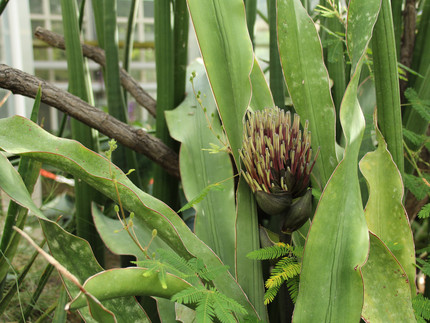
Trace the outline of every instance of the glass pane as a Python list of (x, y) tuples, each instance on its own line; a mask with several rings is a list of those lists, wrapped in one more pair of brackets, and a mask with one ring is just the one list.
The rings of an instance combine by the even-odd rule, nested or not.
[(130, 0), (118, 0), (117, 5), (117, 16), (124, 17), (128, 17), (129, 15), (130, 8), (131, 4)]
[(53, 14), (61, 14), (61, 5), (60, 0), (50, 0), (50, 13)]
[(30, 12), (33, 13), (42, 14), (43, 12), (43, 7), (42, 0), (31, 0), (33, 1), (29, 1), (30, 7)]
[(144, 40), (147, 41), (154, 41), (154, 25), (150, 24), (145, 24), (144, 29)]
[(51, 22), (52, 30), (53, 32), (63, 35), (63, 22), (61, 21), (53, 21)]
[(144, 2), (143, 0), (144, 17), (149, 18), (153, 18), (154, 16), (154, 2), (151, 0), (145, 0)]

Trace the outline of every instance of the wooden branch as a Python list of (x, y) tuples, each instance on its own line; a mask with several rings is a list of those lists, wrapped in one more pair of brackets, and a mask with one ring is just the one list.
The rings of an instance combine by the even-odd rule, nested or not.
[[(142, 88), (138, 82), (127, 73), (124, 69), (120, 68), (120, 80), (122, 85), (136, 100), (138, 104), (147, 109), (152, 116), (156, 117), (156, 101)], [(41, 27), (36, 27), (35, 36), (39, 39), (47, 43), (53, 47), (65, 50), (65, 46), (64, 37), (60, 35)], [(84, 56), (89, 58), (104, 67), (105, 67), (106, 62), (104, 50), (98, 47), (93, 46), (81, 43), (83, 54)]]
[(20, 94), (28, 97), (35, 98), (37, 92), (40, 84), (42, 91), (42, 101), (48, 105), (56, 108), (76, 119), (97, 130), (109, 137), (115, 139), (120, 143), (136, 151), (145, 155), (165, 169), (170, 174), (178, 178), (180, 177), (179, 173), (178, 156), (175, 152), (168, 147), (159, 139), (148, 134), (141, 129), (136, 129), (122, 122), (73, 95), (50, 84), (36, 77), (3, 64), (0, 64), (0, 87), (11, 91), (15, 94)]

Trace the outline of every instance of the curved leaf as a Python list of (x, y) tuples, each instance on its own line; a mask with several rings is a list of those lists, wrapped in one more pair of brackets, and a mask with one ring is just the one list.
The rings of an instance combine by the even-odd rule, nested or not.
[(410, 282), (411, 292), (412, 296), (416, 294), (415, 279), (415, 271), (416, 273), (414, 243), (409, 221), (402, 203), (403, 195), (403, 186), (400, 173), (387, 148), (387, 145), (378, 128), (375, 128), (378, 142), (378, 147), (376, 151), (366, 154), (360, 162), (360, 170), (368, 183), (369, 189), (369, 199), (366, 206), (365, 215), (368, 228), (372, 232), (387, 245), (407, 274)]
[[(145, 256), (140, 248), (133, 240), (124, 228), (123, 224), (117, 219), (113, 219), (105, 216), (97, 206), (93, 203), (92, 208), (92, 214), (97, 230), (106, 246), (114, 253), (120, 255), (133, 255), (139, 260), (143, 260)], [(132, 219), (132, 225), (129, 229), (144, 249), (147, 246), (152, 237), (152, 230), (149, 229), (139, 216)], [(172, 250), (162, 239), (155, 237), (148, 249), (149, 256), (159, 248)], [(130, 221), (129, 217), (126, 221)]]
[[(347, 46), (361, 44), (361, 47), (354, 47), (352, 51), (352, 60), (358, 63), (353, 66), (351, 79), (343, 99), (340, 112), (340, 118), (346, 141), (344, 157), (337, 167), (321, 196), (307, 240), (305, 247), (298, 297), (294, 314), (294, 322), (359, 322), (363, 301), (363, 282), (358, 269), (365, 261), (368, 249), (368, 233), (363, 212), (358, 176), (358, 155), (365, 125), (364, 118), (357, 99), (357, 89), (364, 56), (379, 9), (379, 1), (369, 1), (351, 0), (348, 15), (348, 23)], [(359, 30), (353, 28), (358, 25), (362, 26)]]
[(366, 322), (416, 322), (414, 312), (412, 306), (411, 296), (408, 278), (401, 266), (385, 244), (374, 234), (370, 232), (370, 247), (369, 256), (365, 264), (361, 269), (365, 288), (364, 293), (364, 302), (362, 315)]
[[(75, 141), (57, 138), (51, 135), (27, 119), (16, 116), (0, 120), (0, 147), (9, 152), (26, 155), (41, 161), (52, 164), (80, 178), (113, 200), (118, 200), (113, 177), (115, 178), (122, 205), (128, 210), (134, 212), (136, 217), (140, 217), (148, 228), (158, 230), (158, 236), (177, 253), (184, 258), (188, 259), (194, 256), (199, 258), (208, 266), (218, 266), (222, 264), (220, 260), (209, 247), (196, 237), (178, 215), (165, 204), (140, 190), (129, 180), (125, 174), (103, 157), (89, 150)], [(226, 273), (217, 277), (214, 282), (217, 289), (233, 298), (246, 308), (250, 314), (255, 312), (243, 291), (230, 274)]]
[[(166, 273), (166, 280), (167, 288), (163, 288), (156, 272), (152, 273), (147, 276), (143, 275), (148, 271), (143, 268), (133, 267), (128, 268), (114, 269), (104, 271), (90, 277), (83, 285), (86, 291), (101, 301), (109, 300), (127, 296), (155, 296), (169, 299), (175, 294), (191, 286), (191, 285), (179, 277)], [(84, 294), (80, 293), (70, 304), (70, 309), (77, 309), (86, 306), (86, 301)]]
[(309, 119), (309, 128), (312, 133), (312, 145), (315, 151), (320, 146), (320, 154), (316, 162), (315, 170), (319, 175), (321, 189), (323, 189), (338, 162), (335, 150), (335, 110), (330, 91), (328, 73), (324, 64), (320, 40), (313, 22), (302, 5), (300, 0), (278, 0), (277, 5), (277, 16), (279, 50), (285, 81), (296, 111), (301, 117), (302, 122)]
[(251, 89), (250, 76), (254, 61), (252, 46), (247, 29), (244, 4), (242, 0), (187, 0), (189, 9), (199, 45), (220, 116), (223, 123), (237, 168), (240, 168), (239, 155), (238, 151), (242, 145), (243, 117), (251, 99)]
[(230, 272), (235, 273), (234, 247), (235, 243), (235, 210), (233, 173), (232, 164), (229, 156), (225, 151), (211, 152), (210, 149), (214, 149), (211, 145), (223, 146), (216, 136), (222, 136), (222, 131), (208, 81), (202, 64), (195, 62), (189, 66), (188, 71), (195, 72), (196, 76), (193, 81), (195, 90), (201, 93), (199, 97), (205, 110), (198, 104), (190, 82), (187, 87), (187, 92), (190, 93), (182, 104), (174, 110), (166, 112), (166, 119), (168, 123), (171, 136), (181, 143), (180, 156), (180, 169), (183, 187), (185, 195), (189, 201), (198, 195), (210, 185), (218, 183), (222, 184), (223, 191), (209, 191), (202, 201), (194, 205), (196, 212), (194, 227), (196, 235), (212, 248), (225, 264), (229, 266)]
[[(81, 282), (103, 270), (96, 260), (88, 242), (65, 231), (55, 223), (47, 220), (42, 220), (40, 222), (48, 243), (50, 251), (53, 257)], [(146, 314), (135, 299), (131, 296), (105, 301), (102, 305), (108, 310), (115, 314), (116, 319), (120, 322), (148, 322)], [(92, 321), (90, 315), (94, 315), (95, 319), (99, 315), (103, 316), (109, 315), (101, 310), (96, 301), (92, 300), (91, 297), (84, 297), (85, 300), (90, 299), (90, 308), (81, 308), (79, 311), (86, 321)], [(67, 279), (63, 277), (63, 281), (71, 297), (75, 297), (79, 292), (79, 288)]]

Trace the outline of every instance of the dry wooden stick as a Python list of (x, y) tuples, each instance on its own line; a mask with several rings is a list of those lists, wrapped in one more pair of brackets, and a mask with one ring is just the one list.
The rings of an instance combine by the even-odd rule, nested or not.
[(159, 139), (146, 133), (141, 129), (136, 129), (129, 125), (122, 122), (73, 95), (66, 91), (60, 89), (45, 81), (26, 73), (3, 64), (0, 64), (0, 87), (11, 91), (15, 94), (20, 94), (28, 97), (35, 98), (37, 92), (40, 84), (42, 91), (42, 96), (41, 100), (48, 105), (56, 108), (76, 119), (99, 131), (109, 137), (115, 139), (120, 143), (130, 148), (139, 153), (142, 153), (165, 169), (170, 174), (179, 178), (179, 169), (178, 156), (173, 150), (168, 147)]
[[(138, 104), (147, 109), (152, 116), (156, 117), (156, 102), (140, 85), (137, 81), (128, 74), (122, 67), (120, 70), (120, 80), (122, 85), (136, 100)], [(65, 50), (64, 37), (41, 27), (37, 27), (35, 33), (36, 37), (53, 47)], [(89, 58), (104, 67), (105, 67), (106, 62), (104, 50), (100, 48), (82, 43), (82, 47), (83, 55)]]

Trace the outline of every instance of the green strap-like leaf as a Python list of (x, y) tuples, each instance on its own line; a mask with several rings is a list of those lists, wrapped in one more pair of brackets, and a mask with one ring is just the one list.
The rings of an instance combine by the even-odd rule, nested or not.
[[(386, 244), (406, 272), (409, 279), (412, 295), (416, 295), (415, 278), (415, 271), (416, 273), (414, 243), (409, 221), (402, 203), (403, 195), (403, 187), (400, 173), (394, 162), (380, 131), (376, 127), (376, 132), (378, 143), (378, 147), (376, 151), (367, 154), (360, 162), (360, 170), (368, 182), (369, 190), (369, 199), (366, 206), (365, 216), (368, 228), (373, 233)], [(380, 268), (381, 272), (385, 266)]]
[[(175, 294), (191, 286), (189, 283), (180, 278), (170, 274), (166, 273), (166, 282), (167, 288), (163, 288), (156, 272), (143, 276), (147, 269), (135, 267), (129, 267), (131, 268), (114, 269), (103, 271), (91, 277), (85, 282), (83, 286), (87, 292), (94, 296), (101, 301), (127, 296), (144, 295), (161, 297), (169, 299)], [(86, 301), (84, 296), (81, 292), (70, 304), (70, 309), (77, 309), (86, 306)]]
[(341, 105), (340, 118), (346, 141), (346, 145), (343, 159), (339, 164), (323, 192), (306, 242), (300, 280), (299, 293), (293, 318), (293, 322), (359, 322), (363, 301), (363, 283), (358, 269), (365, 261), (369, 247), (368, 232), (364, 217), (358, 178), (358, 155), (365, 125), (364, 118), (357, 100), (357, 89), (365, 52), (379, 11), (380, 1), (369, 1), (351, 0), (349, 6), (347, 43), (352, 63), (352, 75)]
[(321, 150), (315, 168), (319, 175), (321, 190), (325, 186), (338, 162), (335, 151), (335, 110), (330, 91), (328, 74), (323, 60), (322, 49), (318, 34), (313, 22), (299, 0), (278, 0), (277, 5), (278, 18), (277, 20), (279, 49), (284, 76), (295, 110), (301, 117), (302, 122), (309, 119), (309, 128), (312, 133), (312, 146), (315, 152), (319, 146)]
[[(75, 141), (57, 138), (51, 135), (27, 119), (16, 116), (11, 118), (0, 119), (0, 147), (9, 152), (27, 155), (44, 162), (53, 164), (64, 171), (68, 172), (82, 179), (113, 200), (118, 201), (118, 197), (115, 188), (113, 177), (116, 181), (119, 195), (124, 208), (135, 213), (152, 231), (155, 227), (158, 231), (158, 236), (174, 250), (179, 255), (187, 259), (191, 258), (193, 255), (201, 259), (208, 267), (221, 265), (222, 263), (209, 247), (194, 235), (178, 215), (165, 204), (140, 190), (127, 178), (125, 174), (103, 157), (87, 149)], [(248, 310), (248, 313), (256, 313), (246, 297), (243, 291), (231, 275), (225, 273), (215, 278), (214, 283), (218, 290), (232, 297)]]
[(244, 4), (242, 0), (188, 0), (189, 9), (199, 45), (220, 116), (223, 123), (237, 168), (240, 164), (238, 151), (242, 145), (243, 118), (251, 98), (251, 89), (250, 76), (254, 61), (252, 46), (247, 29)]
[(362, 315), (366, 322), (416, 322), (411, 299), (410, 286), (410, 282), (403, 269), (389, 249), (376, 235), (370, 232), (370, 247), (369, 256), (365, 265), (361, 268), (364, 284), (364, 302)]
[[(207, 78), (202, 64), (194, 61), (188, 69), (188, 77), (194, 71), (196, 76), (193, 81), (196, 92), (200, 92), (199, 99), (202, 103), (203, 107), (199, 105), (195, 96), (190, 81), (186, 91), (190, 93), (182, 104), (175, 110), (166, 112), (166, 117), (172, 137), (181, 143), (180, 157), (180, 168), (183, 188), (185, 195), (190, 202), (206, 190), (207, 194), (199, 203), (192, 206), (197, 211), (194, 223), (194, 230), (197, 236), (213, 249), (225, 264), (229, 266), (231, 273), (235, 272), (234, 250), (235, 240), (235, 209), (233, 173), (231, 161), (225, 150), (214, 153), (210, 153), (211, 144), (224, 148), (216, 136), (223, 136), (215, 105)], [(209, 189), (209, 185), (215, 185), (222, 182), (223, 191)]]

